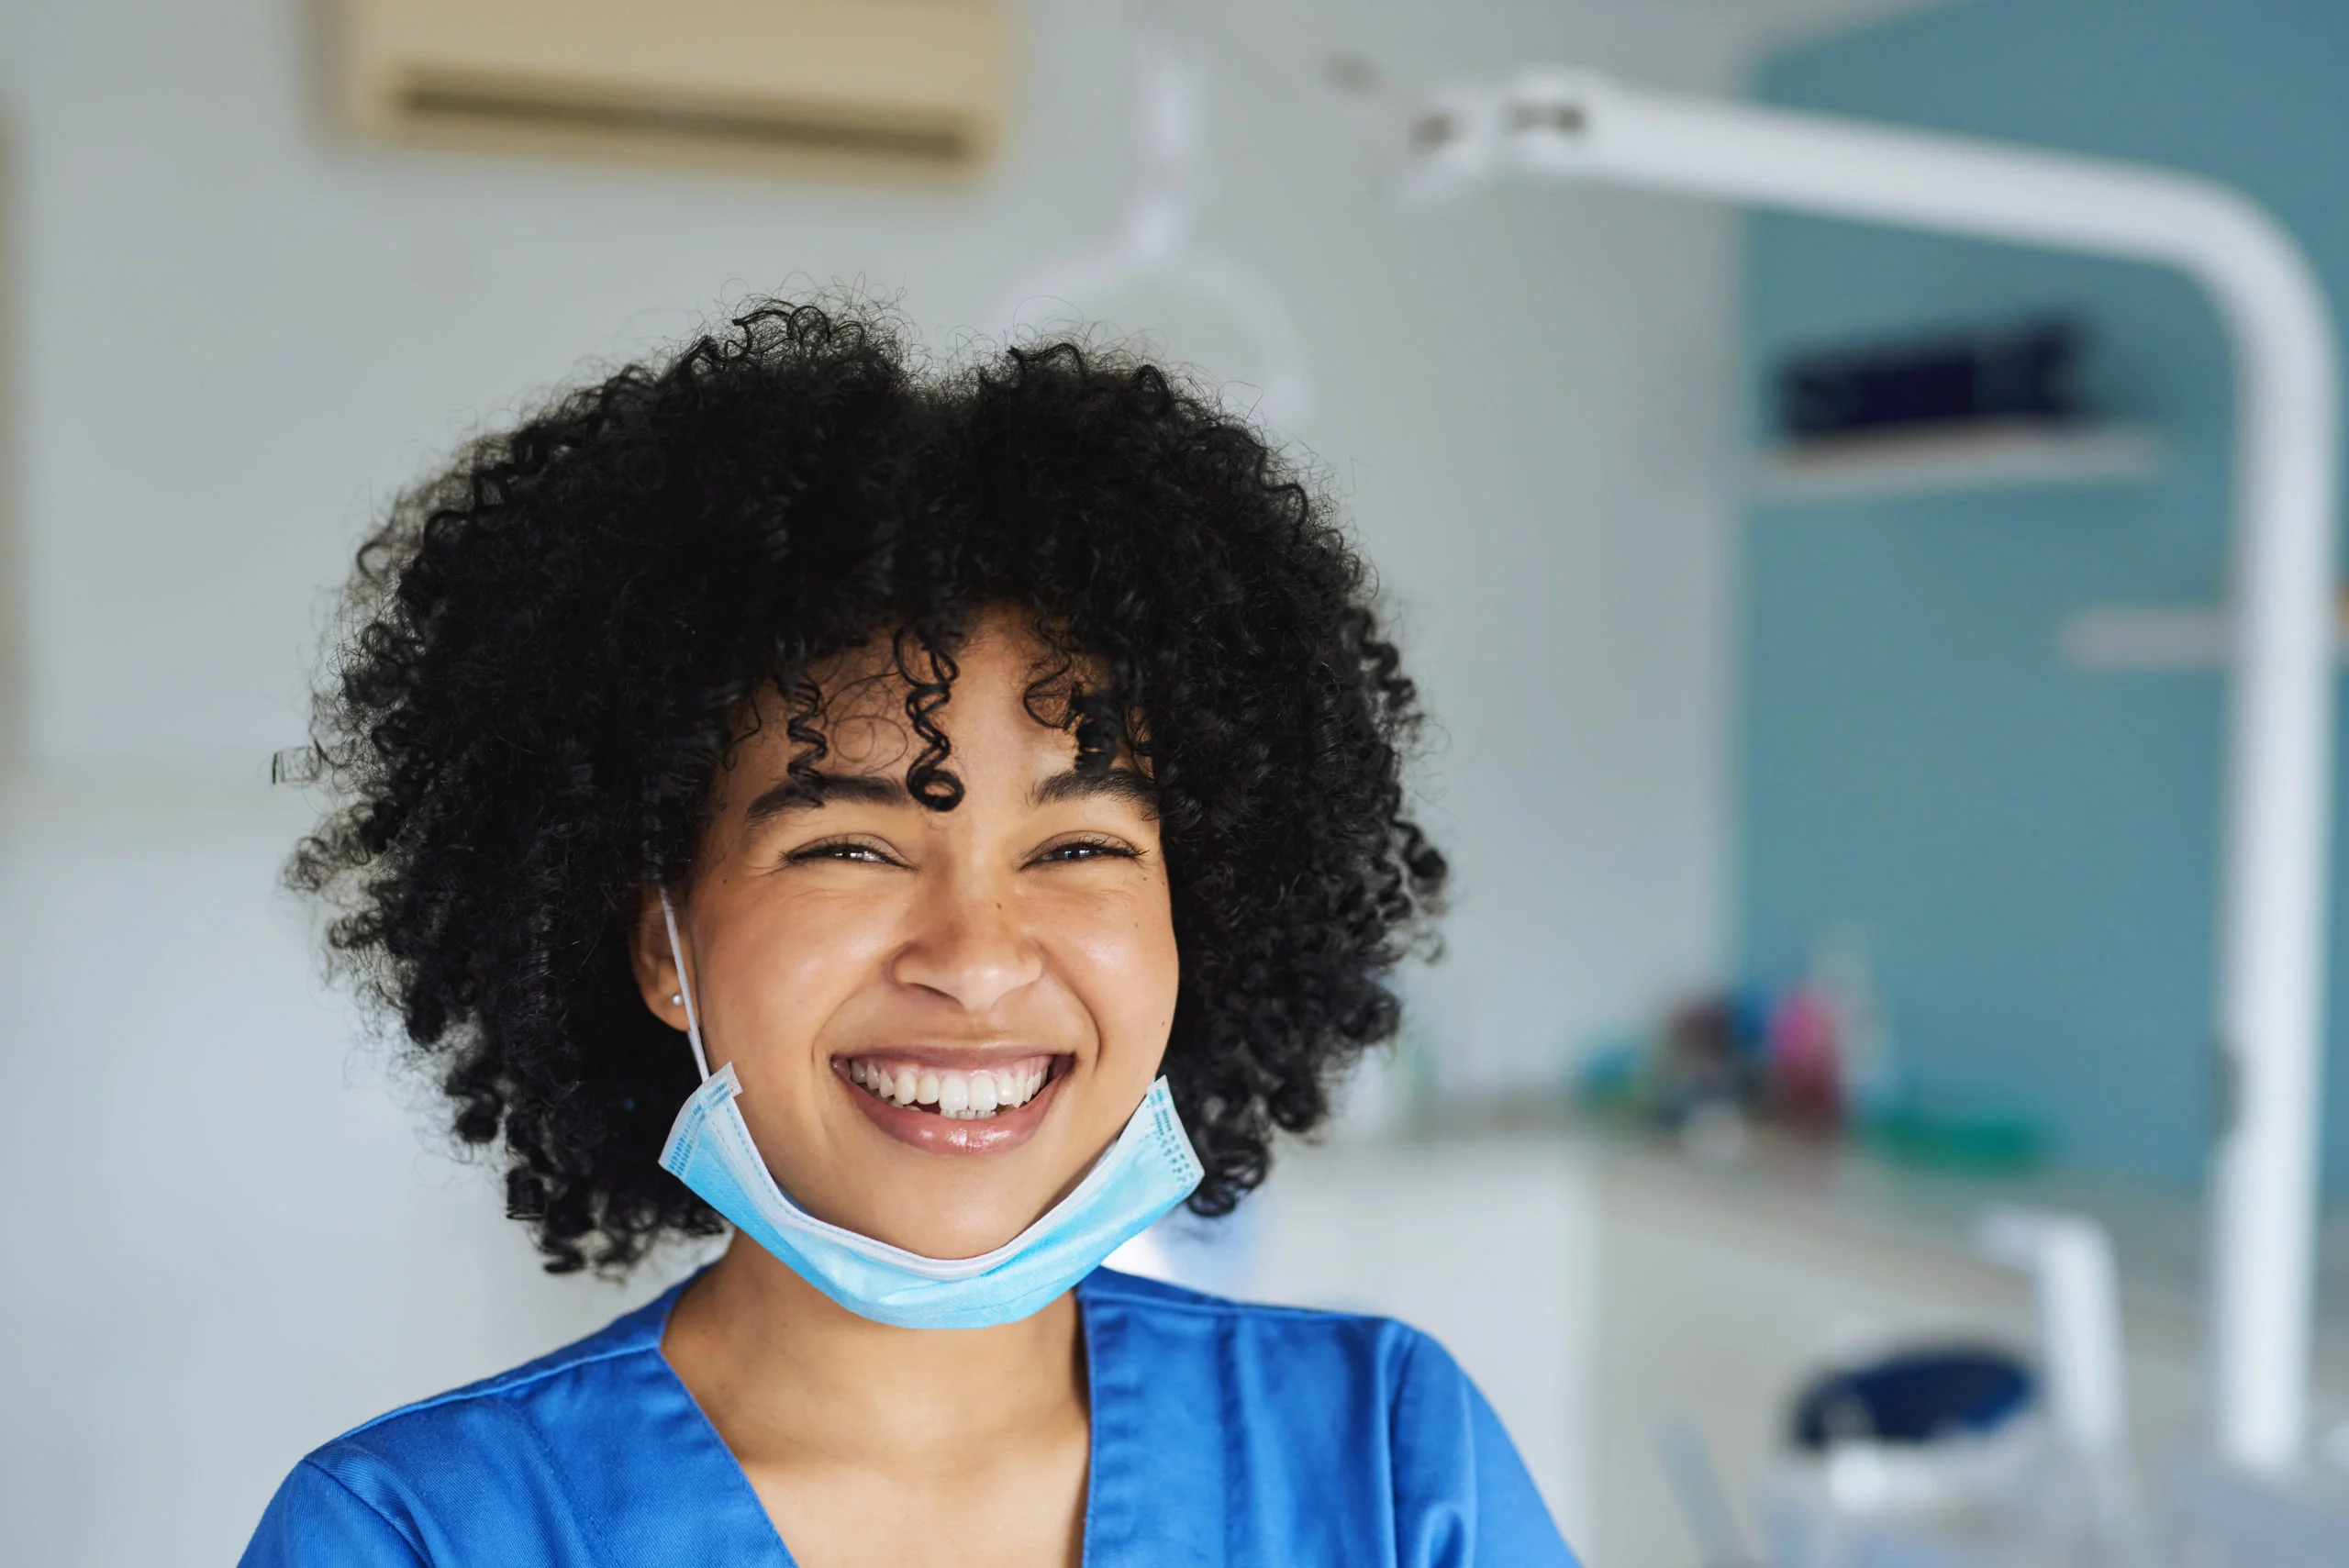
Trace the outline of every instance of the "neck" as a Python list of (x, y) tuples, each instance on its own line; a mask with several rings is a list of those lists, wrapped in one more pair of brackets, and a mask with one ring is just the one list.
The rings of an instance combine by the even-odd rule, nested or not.
[(874, 1322), (841, 1307), (755, 1243), (737, 1236), (720, 1260), (687, 1290), (672, 1315), (662, 1345), (667, 1360), (739, 1458), (811, 1454), (891, 1471), (932, 1472), (966, 1466), (971, 1455), (1020, 1445), (1086, 1405), (1079, 1318), (1073, 1292), (1021, 1321), (979, 1329), (907, 1329)]

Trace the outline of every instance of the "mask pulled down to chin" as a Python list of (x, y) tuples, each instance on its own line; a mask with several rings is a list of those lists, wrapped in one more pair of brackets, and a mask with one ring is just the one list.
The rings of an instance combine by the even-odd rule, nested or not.
[(1097, 1267), (1112, 1251), (1163, 1217), (1197, 1187), (1204, 1173), (1163, 1076), (1155, 1081), (1120, 1133), (1068, 1195), (1007, 1244), (977, 1257), (950, 1261), (927, 1257), (821, 1220), (801, 1209), (779, 1186), (755, 1145), (737, 1103), (743, 1091), (730, 1063), (710, 1073), (672, 906), (664, 891), (661, 898), (687, 1016), (688, 1037), (704, 1082), (679, 1110), (658, 1162), (735, 1227), (842, 1307), (870, 1319), (902, 1328), (969, 1329), (1016, 1321), (1041, 1309)]

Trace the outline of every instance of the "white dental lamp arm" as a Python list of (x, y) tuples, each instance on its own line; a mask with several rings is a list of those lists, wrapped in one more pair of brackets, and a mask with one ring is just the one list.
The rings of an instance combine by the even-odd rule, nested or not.
[(990, 316), (996, 324), (1021, 323), (1032, 306), (1095, 305), (1136, 284), (1153, 284), (1202, 301), (1239, 325), (1257, 349), (1262, 395), (1256, 410), (1275, 425), (1290, 425), (1310, 415), (1314, 395), (1301, 333), (1281, 297), (1253, 272), (1193, 245), (1193, 220), (1205, 194), (1207, 125), (1205, 67), (1199, 50), (1173, 25), (1172, 6), (1146, 6), (1133, 42), (1131, 89), (1135, 132), (1129, 197), (1120, 231), (1111, 243), (1056, 260), (1021, 280), (995, 304)]
[(2205, 179), (2151, 168), (1626, 87), (1587, 75), (1551, 72), (1444, 100), (1413, 125), (1409, 182), (1423, 189), (1508, 173), (1570, 178), (2165, 264), (2190, 274), (2215, 300), (2233, 350), (2237, 405), (2232, 687), (2226, 756), (2217, 1024), (2229, 1085), (2210, 1198), (2210, 1341), (2217, 1447), (2227, 1459), (2261, 1470), (2288, 1467), (2301, 1457), (2313, 1303), (2331, 771), (2338, 369), (2325, 294), (2288, 234), (2248, 197)]

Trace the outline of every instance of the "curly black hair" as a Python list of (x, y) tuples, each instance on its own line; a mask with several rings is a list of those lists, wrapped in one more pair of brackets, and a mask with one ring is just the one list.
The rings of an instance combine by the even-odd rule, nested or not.
[(1155, 781), (1181, 971), (1165, 1073), (1207, 1172), (1190, 1207), (1219, 1215), (1265, 1177), (1274, 1128), (1303, 1132), (1326, 1116), (1336, 1074), (1398, 1024), (1389, 972), (1423, 934), (1447, 867), (1404, 812), (1401, 766), (1419, 710), (1373, 611), (1371, 577), (1305, 476), (1213, 397), (1132, 354), (1071, 342), (996, 350), (960, 368), (930, 369), (885, 310), (854, 302), (763, 303), (656, 366), (634, 365), (556, 398), (406, 496), (360, 550), (340, 646), (317, 701), (310, 755), (344, 804), (295, 850), (286, 879), (334, 906), (329, 950), (397, 1023), (453, 1104), (453, 1132), (468, 1145), (503, 1143), (509, 1213), (530, 1221), (550, 1271), (624, 1271), (665, 1235), (715, 1233), (718, 1217), (656, 1162), (673, 1113), (696, 1087), (691, 1060), (640, 1000), (629, 954), (643, 887), (687, 875), (720, 769), (769, 692), (788, 701), (799, 769), (822, 752), (811, 664), (892, 638), (923, 748), (907, 784), (933, 810), (960, 796), (931, 714), (952, 687), (954, 650), (979, 612), (1009, 606), (1063, 656), (1051, 720), (1073, 730), (1081, 768), (1132, 754)]

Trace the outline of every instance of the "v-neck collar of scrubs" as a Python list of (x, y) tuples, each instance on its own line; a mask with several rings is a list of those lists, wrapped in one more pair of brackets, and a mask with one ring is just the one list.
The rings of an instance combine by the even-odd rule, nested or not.
[[(1571, 1568), (1572, 1560), (1491, 1407), (1442, 1348), (1406, 1326), (1375, 1318), (1230, 1302), (1100, 1269), (1075, 1288), (1090, 1407), (1083, 1568), (1219, 1568), (1236, 1563), (1435, 1568), (1440, 1564)], [(312, 1451), (281, 1485), (247, 1551), (246, 1568), (337, 1562), (384, 1568), (491, 1562), (523, 1568), (662, 1568), (684, 1563), (792, 1568), (792, 1557), (745, 1473), (659, 1350), (676, 1290), (584, 1340), (493, 1378), (395, 1410)]]
[[(709, 1514), (700, 1522), (735, 1568), (797, 1568), (797, 1563), (740, 1462), (668, 1361), (662, 1348), (668, 1323), (685, 1291), (701, 1276), (698, 1273), (621, 1321), (632, 1331), (612, 1351), (650, 1350), (648, 1372), (667, 1397), (647, 1401), (652, 1440), (674, 1443), (687, 1493), (707, 1499)], [(1085, 1359), (1089, 1435), (1082, 1568), (1096, 1562), (1094, 1541), (1106, 1531), (1112, 1540), (1131, 1535), (1140, 1523), (1141, 1491), (1135, 1467), (1141, 1449), (1139, 1416), (1141, 1406), (1139, 1368), (1125, 1363), (1125, 1336), (1097, 1321), (1085, 1281), (1074, 1288)]]

